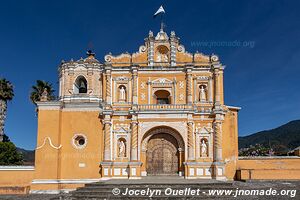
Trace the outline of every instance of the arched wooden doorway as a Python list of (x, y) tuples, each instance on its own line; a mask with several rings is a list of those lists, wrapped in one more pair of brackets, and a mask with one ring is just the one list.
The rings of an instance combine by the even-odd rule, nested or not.
[(147, 159), (147, 165), (146, 170), (148, 175), (174, 175), (178, 174), (179, 168), (179, 164), (180, 158), (179, 160), (178, 144), (177, 140), (171, 135), (167, 133), (157, 133), (150, 138), (148, 142), (147, 149), (146, 157)]

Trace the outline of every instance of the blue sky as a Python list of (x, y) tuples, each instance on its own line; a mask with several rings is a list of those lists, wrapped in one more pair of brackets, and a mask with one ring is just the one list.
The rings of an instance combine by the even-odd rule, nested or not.
[(150, 29), (156, 33), (159, 29), (159, 20), (154, 20), (152, 16), (162, 2), (167, 12), (165, 18), (167, 32), (174, 30), (188, 51), (193, 52), (198, 51), (207, 54), (216, 53), (221, 59), (222, 63), (226, 65), (225, 74), (225, 100), (227, 105), (242, 106), (239, 116), (239, 134), (244, 136), (261, 130), (274, 128), (291, 120), (300, 119), (300, 88), (299, 84), (300, 62), (300, 11), (300, 2), (296, 0), (283, 1), (259, 0), (239, 1), (235, 0), (183, 1), (95, 1), (56, 0), (46, 1), (18, 1), (12, 0), (1, 2), (0, 10), (0, 76), (9, 79), (15, 86), (15, 98), (8, 106), (8, 115), (6, 125), (6, 132), (16, 145), (28, 149), (34, 149), (36, 144), (37, 124), (34, 107), (29, 100), (30, 89), (37, 79), (46, 80), (52, 82), (57, 90), (58, 66), (61, 60), (78, 59), (85, 56), (86, 50), (91, 48), (95, 51), (99, 60), (103, 61), (104, 55), (110, 52), (114, 54), (137, 51)]

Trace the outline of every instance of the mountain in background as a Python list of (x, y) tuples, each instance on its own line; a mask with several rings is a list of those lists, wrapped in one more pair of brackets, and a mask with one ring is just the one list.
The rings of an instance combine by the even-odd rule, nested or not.
[(261, 131), (247, 136), (241, 137), (239, 137), (239, 149), (243, 148), (247, 148), (251, 145), (260, 144), (266, 147), (270, 147), (274, 150), (275, 154), (285, 154), (291, 150), (295, 149), (295, 148), (300, 146), (300, 120), (295, 120), (287, 123), (277, 128), (269, 130)]
[(21, 153), (23, 155), (24, 165), (29, 165), (33, 166), (34, 165), (35, 155), (35, 151), (33, 150), (27, 150), (17, 147), (17, 151)]

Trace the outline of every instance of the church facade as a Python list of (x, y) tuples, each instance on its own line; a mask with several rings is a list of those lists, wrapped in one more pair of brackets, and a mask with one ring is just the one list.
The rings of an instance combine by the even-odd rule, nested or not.
[(183, 176), (188, 179), (206, 179), (233, 180), (236, 172), (236, 163), (238, 155), (238, 107), (224, 105), (223, 74), (224, 68), (217, 55), (204, 55), (200, 53), (188, 53), (173, 31), (169, 35), (161, 29), (155, 36), (151, 30), (144, 44), (140, 46), (138, 52), (132, 54), (126, 53), (116, 56), (110, 54), (106, 55), (103, 63), (99, 62), (90, 50), (86, 58), (75, 61), (62, 62), (59, 68), (59, 101), (47, 101), (45, 97), (38, 104), (38, 132), (35, 167), (35, 178), (32, 182), (31, 190), (44, 188), (48, 188), (51, 181), (63, 184), (63, 180), (75, 180), (64, 184), (82, 183), (101, 179), (124, 178), (138, 179), (145, 176), (166, 175)]

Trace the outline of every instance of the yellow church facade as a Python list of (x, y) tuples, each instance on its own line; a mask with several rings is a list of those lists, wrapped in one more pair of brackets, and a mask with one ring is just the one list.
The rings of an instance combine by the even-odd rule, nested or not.
[[(224, 92), (223, 81), (225, 68), (216, 55), (205, 55), (201, 53), (188, 53), (174, 32), (168, 34), (162, 29), (156, 34), (150, 31), (143, 44), (139, 47), (137, 52), (132, 54), (126, 53), (116, 56), (109, 54), (105, 56), (103, 64), (97, 60), (94, 53), (89, 51), (86, 58), (75, 61), (62, 62), (59, 68), (59, 99), (55, 101), (47, 101), (46, 91), (38, 104), (38, 130), (35, 163), (35, 167), (0, 167), (0, 185), (9, 187), (0, 191), (0, 193), (37, 193), (41, 192), (54, 193), (71, 190), (87, 183), (110, 179), (140, 179), (147, 176), (181, 176), (187, 179), (214, 179), (223, 181), (257, 179), (300, 179), (299, 157), (263, 158), (238, 158), (238, 112), (241, 108), (225, 105), (224, 100)], [(23, 188), (19, 191), (10, 191), (10, 186), (17, 186)]]
[[(84, 178), (138, 178), (151, 175), (176, 175), (191, 178), (232, 180), (235, 174), (236, 162), (238, 154), (237, 139), (238, 135), (237, 122), (239, 108), (225, 105), (223, 89), (223, 66), (216, 55), (204, 55), (200, 53), (188, 53), (173, 31), (170, 35), (161, 30), (155, 36), (151, 31), (145, 40), (145, 44), (139, 47), (139, 51), (132, 54), (126, 53), (116, 56), (110, 54), (105, 56), (105, 63), (100, 63), (90, 51), (87, 58), (76, 61), (63, 62), (59, 69), (59, 100), (54, 102), (43, 101), (38, 103), (38, 146), (36, 163), (42, 171), (53, 172), (54, 177), (59, 175), (61, 179)], [(48, 141), (53, 152), (49, 158), (44, 157), (50, 153), (48, 148), (43, 148)], [(45, 166), (50, 166), (45, 171)]]

